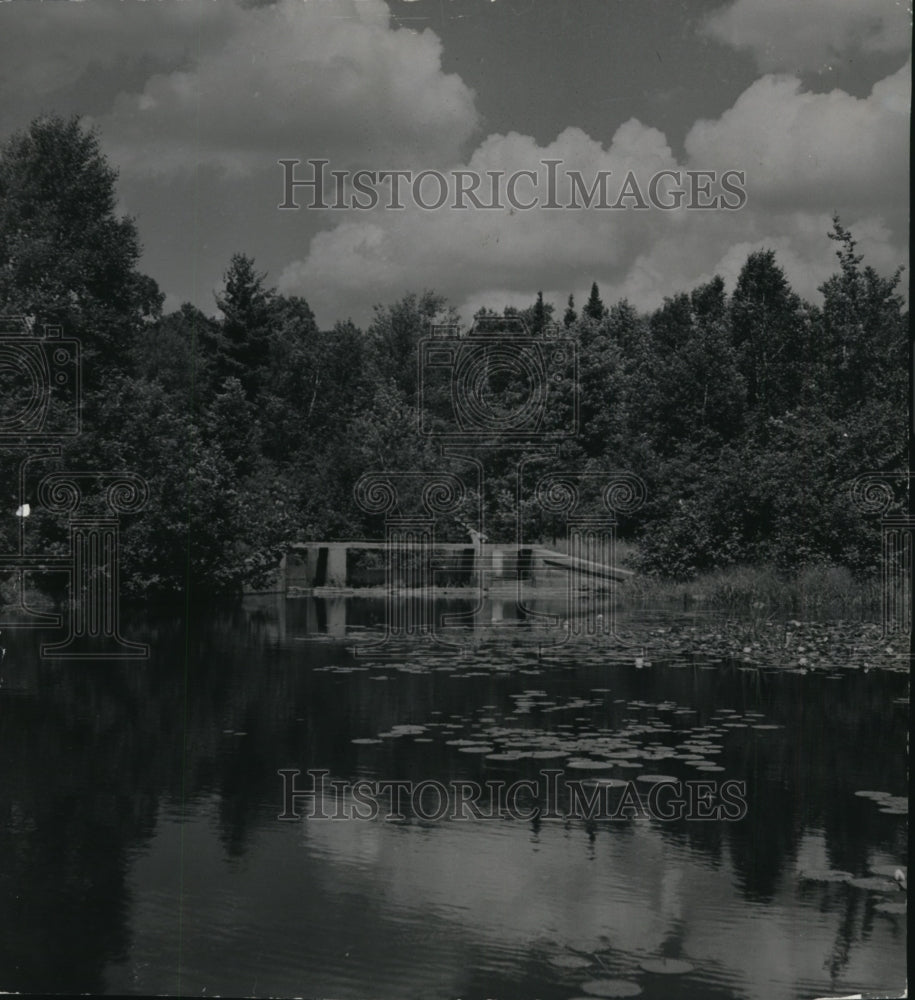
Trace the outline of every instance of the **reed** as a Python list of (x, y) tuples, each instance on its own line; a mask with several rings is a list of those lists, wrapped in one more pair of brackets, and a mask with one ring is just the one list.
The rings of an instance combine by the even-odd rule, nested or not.
[(720, 609), (762, 618), (788, 613), (804, 617), (837, 615), (845, 617), (871, 613), (880, 607), (882, 590), (880, 578), (857, 580), (846, 568), (829, 564), (809, 565), (797, 573), (785, 574), (772, 565), (738, 565), (704, 573), (689, 581), (677, 581), (651, 576), (637, 576), (620, 585), (618, 595), (621, 604), (673, 604)]

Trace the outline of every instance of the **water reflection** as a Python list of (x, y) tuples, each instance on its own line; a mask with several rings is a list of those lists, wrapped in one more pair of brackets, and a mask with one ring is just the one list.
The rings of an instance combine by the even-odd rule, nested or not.
[[(650, 669), (608, 660), (593, 648), (555, 662), (509, 644), (462, 659), (430, 651), (373, 664), (329, 640), (340, 611), (299, 599), (196, 617), (190, 632), (178, 616), (137, 619), (129, 632), (153, 647), (149, 663), (41, 663), (34, 634), (8, 632), (6, 683), (0, 698), (0, 879), (0, 987), (26, 991), (453, 997), (575, 997), (590, 979), (617, 978), (637, 982), (646, 997), (797, 997), (866, 989), (900, 990), (905, 977), (905, 917), (877, 909), (890, 896), (841, 882), (801, 880), (797, 873), (839, 869), (857, 876), (906, 862), (906, 817), (882, 812), (860, 789), (905, 793), (906, 680), (903, 674), (847, 672), (840, 679), (657, 659)], [(326, 768), (339, 778), (486, 779), (495, 765), (451, 743), (481, 735), (510, 742), (628, 740), (662, 773), (690, 774), (690, 756), (715, 760), (713, 777), (746, 780), (749, 813), (740, 823), (630, 821), (278, 822), (282, 792), (277, 768)], [(378, 627), (384, 606), (351, 601), (343, 607), (345, 626)], [(642, 962), (661, 956), (688, 959), (693, 971), (670, 975), (644, 971)], [(356, 742), (408, 723), (423, 731), (370, 744)], [(501, 761), (499, 773), (523, 775), (543, 761)], [(311, 642), (311, 623), (328, 638)]]

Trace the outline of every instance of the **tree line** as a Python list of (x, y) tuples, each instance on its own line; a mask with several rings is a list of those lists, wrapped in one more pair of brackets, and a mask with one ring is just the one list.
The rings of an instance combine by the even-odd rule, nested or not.
[[(142, 514), (125, 517), (120, 536), (123, 589), (135, 595), (231, 594), (264, 581), (290, 540), (378, 536), (380, 523), (358, 507), (352, 489), (363, 472), (446, 468), (448, 463), (418, 430), (417, 411), (423, 401), (417, 366), (418, 343), (437, 325), (458, 323), (454, 308), (428, 289), (379, 307), (364, 331), (348, 320), (321, 330), (305, 298), (279, 294), (247, 254), (232, 255), (216, 300), (218, 319), (189, 304), (166, 314), (158, 285), (139, 270), (141, 245), (135, 222), (116, 215), (116, 173), (101, 152), (98, 136), (75, 119), (48, 116), (7, 139), (0, 152), (0, 314), (24, 315), (33, 329), (56, 323), (83, 348), (82, 434), (64, 443), (59, 468), (129, 470), (146, 478), (151, 494)], [(857, 252), (853, 234), (833, 219), (837, 271), (821, 286), (822, 304), (811, 304), (794, 293), (771, 249), (750, 253), (730, 295), (721, 277), (666, 298), (660, 308), (644, 313), (623, 300), (606, 307), (596, 284), (579, 312), (571, 294), (561, 316), (540, 292), (527, 310), (504, 309), (501, 315), (521, 318), (533, 338), (550, 334), (573, 341), (578, 355), (579, 433), (557, 447), (555, 469), (588, 471), (629, 470), (646, 481), (647, 501), (620, 529), (638, 544), (638, 569), (679, 578), (737, 563), (766, 562), (788, 571), (820, 562), (842, 565), (863, 576), (878, 571), (879, 525), (851, 505), (847, 484), (862, 472), (903, 473), (907, 468), (907, 310), (899, 292), (900, 272), (881, 277)], [(482, 506), (489, 536), (511, 538), (517, 501), (512, 463), (495, 441), (481, 452), (487, 489), (442, 529), (459, 539), (473, 505)], [(59, 519), (37, 509), (28, 527), (34, 544), (58, 552), (66, 541)], [(5, 474), (0, 543), (4, 552), (15, 551), (18, 484)], [(16, 413), (15, 371), (0, 365), (0, 421)], [(520, 390), (510, 380), (491, 389), (509, 406)], [(559, 530), (530, 514), (543, 535)]]

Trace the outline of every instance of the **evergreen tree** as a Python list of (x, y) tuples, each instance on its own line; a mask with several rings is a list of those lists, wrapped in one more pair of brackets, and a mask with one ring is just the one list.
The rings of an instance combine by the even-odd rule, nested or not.
[(542, 334), (544, 330), (546, 321), (546, 316), (544, 308), (543, 295), (542, 291), (538, 291), (537, 298), (533, 311), (532, 332), (536, 335)]
[(249, 400), (257, 394), (269, 357), (269, 343), (275, 300), (275, 290), (265, 287), (266, 274), (256, 272), (252, 258), (237, 252), (232, 256), (229, 268), (225, 274), (225, 287), (222, 295), (217, 295), (216, 302), (223, 315), (221, 327), (222, 340), (217, 347), (217, 372), (220, 380), (231, 375), (239, 379)]
[(574, 305), (574, 296), (570, 293), (563, 319), (563, 326), (568, 329), (576, 322), (578, 317)]
[(599, 294), (597, 283), (593, 281), (589, 297), (582, 314), (598, 323), (605, 316), (606, 310)]
[(515, 315), (520, 316), (530, 333), (534, 336), (541, 336), (552, 323), (554, 308), (552, 304), (543, 302), (543, 292), (538, 292), (536, 301), (532, 306), (520, 311), (514, 310), (510, 312), (506, 309), (505, 316)]

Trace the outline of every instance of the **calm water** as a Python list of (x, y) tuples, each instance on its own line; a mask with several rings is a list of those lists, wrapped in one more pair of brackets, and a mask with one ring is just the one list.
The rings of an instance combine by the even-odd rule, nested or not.
[[(682, 657), (637, 666), (634, 655), (612, 660), (593, 646), (570, 646), (542, 659), (521, 637), (459, 655), (408, 649), (392, 661), (354, 655), (334, 636), (379, 621), (384, 605), (370, 601), (328, 602), (300, 599), (196, 617), (192, 632), (168, 617), (133, 620), (125, 632), (152, 645), (152, 659), (137, 663), (51, 663), (38, 660), (38, 636), (10, 630), (0, 707), (0, 985), (4, 990), (363, 998), (574, 998), (596, 989), (669, 998), (810, 997), (872, 989), (898, 996), (905, 981), (905, 897), (895, 886), (802, 878), (834, 869), (861, 877), (906, 866), (906, 817), (855, 791), (906, 794), (907, 676), (898, 672), (782, 673)], [(280, 821), (284, 792), (278, 769), (326, 769), (336, 779), (505, 780), (534, 776), (540, 767), (565, 768), (569, 777), (635, 779), (641, 774), (745, 781), (748, 813), (741, 821), (537, 819)], [(689, 964), (673, 974), (641, 968), (656, 958), (682, 959)], [(606, 761), (602, 771), (575, 768), (581, 759)]]

